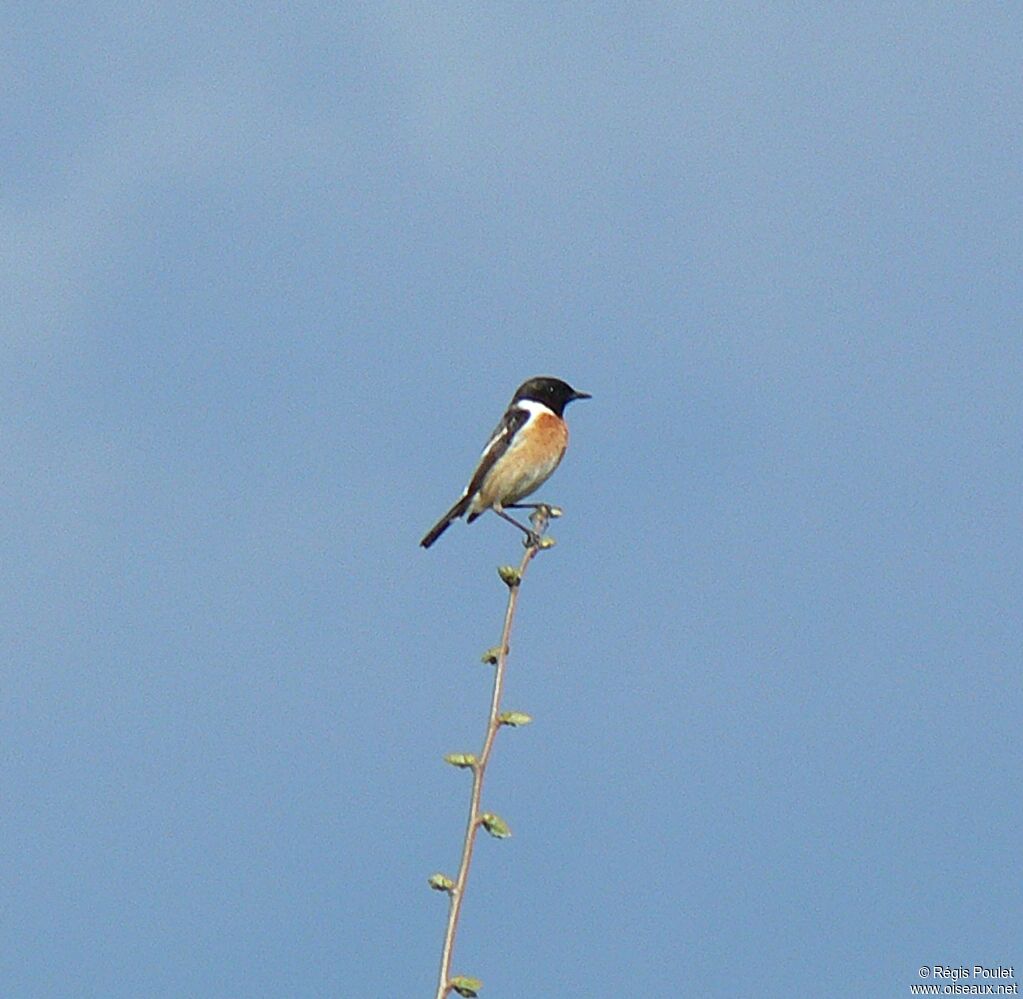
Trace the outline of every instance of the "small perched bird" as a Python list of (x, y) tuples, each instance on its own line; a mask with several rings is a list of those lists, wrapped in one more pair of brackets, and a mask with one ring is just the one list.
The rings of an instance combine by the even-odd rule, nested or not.
[(468, 513), (467, 522), (471, 523), (489, 508), (531, 536), (534, 532), (504, 512), (508, 508), (529, 508), (537, 505), (517, 502), (535, 491), (552, 475), (564, 455), (568, 441), (568, 429), (563, 417), (564, 408), (573, 400), (591, 398), (589, 394), (577, 391), (563, 381), (550, 377), (536, 377), (528, 380), (519, 387), (503, 417), (491, 436), (469, 483), (458, 500), (419, 543), (428, 549), (453, 521)]

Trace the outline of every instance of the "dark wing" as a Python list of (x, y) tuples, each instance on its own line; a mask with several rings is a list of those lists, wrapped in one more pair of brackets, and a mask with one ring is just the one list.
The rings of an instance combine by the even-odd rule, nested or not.
[(530, 413), (524, 409), (513, 407), (506, 411), (502, 419), (493, 432), (471, 481), (467, 487), (464, 496), (471, 498), (480, 490), (484, 480), (497, 461), (505, 454), (516, 434), (529, 419)]
[[(481, 456), (479, 463), (471, 481), (459, 499), (420, 542), (421, 547), (429, 548), (444, 532), (453, 521), (464, 514), (489, 472), (502, 455), (506, 453), (517, 432), (529, 419), (529, 411), (514, 407), (508, 410), (493, 432)], [(470, 515), (470, 522), (479, 514)]]

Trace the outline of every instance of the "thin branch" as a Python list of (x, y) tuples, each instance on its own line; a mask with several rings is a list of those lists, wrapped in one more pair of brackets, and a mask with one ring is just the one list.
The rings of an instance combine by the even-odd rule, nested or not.
[(502, 726), (500, 711), (510, 639), (522, 580), (531, 561), (539, 551), (553, 543), (542, 537), (552, 516), (561, 512), (540, 504), (530, 518), (535, 533), (526, 539), (526, 549), (518, 569), (511, 572), (502, 572), (502, 577), (508, 586), (509, 592), (500, 645), (496, 650), (496, 664), (487, 729), (481, 751), (471, 768), (473, 775), (468, 818), (457, 877), (453, 886), (449, 888), (449, 911), (441, 958), (439, 977), (435, 999), (444, 999), (452, 990), (451, 967), (454, 945), (476, 840), (484, 815), (481, 811), (481, 800), (486, 770), (498, 731)]

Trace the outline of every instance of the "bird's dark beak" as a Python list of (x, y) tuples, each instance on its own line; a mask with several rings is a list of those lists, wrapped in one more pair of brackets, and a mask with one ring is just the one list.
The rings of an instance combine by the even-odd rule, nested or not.
[(571, 401), (583, 399), (589, 399), (593, 397), (588, 393), (575, 391), (573, 390)]

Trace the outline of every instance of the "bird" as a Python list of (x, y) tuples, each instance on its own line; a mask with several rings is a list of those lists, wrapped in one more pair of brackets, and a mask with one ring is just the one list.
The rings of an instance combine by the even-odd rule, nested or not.
[(569, 434), (562, 414), (571, 401), (591, 398), (590, 394), (578, 391), (562, 380), (546, 375), (529, 379), (520, 385), (485, 447), (473, 475), (457, 501), (422, 539), (419, 545), (428, 549), (455, 520), (467, 514), (467, 523), (471, 523), (489, 509), (525, 532), (528, 539), (534, 539), (535, 533), (505, 512), (508, 508), (530, 508), (540, 504), (519, 504), (520, 500), (534, 493), (556, 470), (566, 450)]

